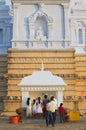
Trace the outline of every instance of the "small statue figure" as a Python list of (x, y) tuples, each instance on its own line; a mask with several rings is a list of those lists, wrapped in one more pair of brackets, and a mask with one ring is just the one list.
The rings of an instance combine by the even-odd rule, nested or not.
[(39, 41), (46, 40), (46, 36), (44, 36), (44, 33), (41, 26), (40, 26), (38, 30), (37, 31), (36, 40), (41, 40)]

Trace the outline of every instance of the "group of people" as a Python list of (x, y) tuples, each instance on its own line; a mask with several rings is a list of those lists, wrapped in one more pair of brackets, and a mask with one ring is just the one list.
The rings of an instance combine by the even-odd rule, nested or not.
[(51, 95), (50, 100), (47, 95), (44, 95), (44, 99), (42, 101), (41, 97), (36, 98), (38, 99), (33, 99), (31, 111), (33, 116), (35, 116), (37, 114), (42, 114), (43, 115), (43, 119), (44, 117), (46, 121), (46, 126), (49, 126), (47, 125), (52, 124), (53, 128), (54, 127), (56, 119), (56, 112), (58, 108), (59, 112), (59, 115), (61, 124), (63, 121), (64, 123), (64, 112), (63, 103), (60, 103), (60, 106), (58, 107), (57, 101), (53, 95), (52, 97)]
[(33, 99), (32, 108), (32, 115), (35, 115), (37, 113), (41, 114), (43, 112), (42, 109), (42, 101), (40, 97), (36, 98), (38, 99)]
[(63, 103), (60, 103), (60, 104), (59, 108), (57, 105), (57, 101), (54, 96), (52, 96), (46, 105), (46, 126), (49, 126), (47, 125), (52, 124), (53, 128), (54, 127), (56, 119), (56, 115), (57, 113), (56, 112), (58, 108), (59, 111), (60, 123), (64, 122), (64, 112)]

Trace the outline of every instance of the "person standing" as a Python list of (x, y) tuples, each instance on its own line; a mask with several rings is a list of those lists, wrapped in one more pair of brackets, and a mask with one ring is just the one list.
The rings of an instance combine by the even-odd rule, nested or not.
[(49, 98), (48, 100), (47, 95), (44, 95), (43, 104), (43, 118), (45, 118), (46, 114), (46, 103), (47, 105)]
[(37, 100), (33, 99), (32, 108), (32, 115), (35, 116), (37, 112), (36, 109), (36, 101)]
[(31, 104), (30, 97), (28, 97), (27, 100), (26, 105), (27, 103), (26, 115), (28, 117), (32, 116), (31, 115)]
[(50, 119), (51, 119), (51, 123), (54, 128), (54, 122), (52, 113), (53, 107), (51, 102), (49, 100), (46, 106), (46, 126), (48, 127)]
[(59, 111), (60, 119), (60, 123), (64, 122), (64, 112), (63, 103), (60, 103), (60, 105), (58, 109)]
[[(55, 125), (56, 115), (56, 105), (57, 105), (54, 99), (55, 99), (54, 96), (51, 96), (51, 100), (52, 108), (52, 114), (54, 123)], [(51, 121), (50, 120), (50, 122), (51, 122)]]
[(36, 110), (38, 118), (41, 118), (39, 117), (43, 116), (42, 106), (42, 102), (41, 97), (38, 97), (37, 101), (36, 102)]

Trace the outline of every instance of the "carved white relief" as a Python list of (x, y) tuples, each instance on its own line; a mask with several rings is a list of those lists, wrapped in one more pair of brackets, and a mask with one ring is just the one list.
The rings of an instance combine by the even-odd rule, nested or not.
[(49, 40), (52, 36), (53, 21), (52, 17), (48, 16), (43, 10), (43, 8), (42, 4), (38, 4), (38, 10), (34, 13), (32, 13), (32, 15), (28, 17), (28, 24), (29, 28), (28, 26), (30, 34), (30, 38), (29, 38), (32, 42), (34, 40), (45, 41), (46, 39)]
[(46, 40), (46, 36), (44, 36), (44, 33), (41, 27), (41, 25), (37, 31), (36, 40), (42, 41)]

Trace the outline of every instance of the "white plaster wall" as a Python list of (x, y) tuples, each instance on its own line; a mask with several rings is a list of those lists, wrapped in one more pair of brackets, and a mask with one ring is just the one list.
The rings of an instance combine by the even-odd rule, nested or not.
[[(21, 5), (19, 9), (19, 14), (20, 14), (18, 18), (19, 24), (18, 22), (19, 26), (19, 31), (18, 29), (20, 35), (21, 34), (20, 36), (19, 34), (19, 39), (22, 40), (27, 40), (27, 36), (26, 32), (27, 24), (26, 26), (27, 23), (25, 21), (26, 18), (30, 16), (31, 16), (31, 14), (35, 12), (35, 10), (34, 5)], [(28, 26), (29, 26), (29, 25), (28, 24)], [(24, 33), (21, 33), (22, 32)]]
[(52, 35), (53, 39), (54, 40), (60, 40), (61, 38), (61, 10), (59, 5), (47, 5), (45, 8), (45, 12), (50, 16), (53, 18), (53, 34), (52, 32), (53, 36)]
[[(17, 30), (14, 32), (12, 33), (15, 33), (16, 31), (17, 35), (17, 39), (20, 40), (25, 40), (27, 39), (26, 34), (26, 26), (25, 21), (24, 21), (26, 17), (30, 16), (36, 11), (34, 5), (19, 5), (18, 7), (18, 11), (17, 13), (18, 17), (16, 16), (18, 18), (17, 22), (18, 20), (17, 24), (17, 28), (15, 27), (13, 27)], [(61, 18), (61, 10), (59, 5), (45, 5), (43, 9), (45, 13), (49, 16), (53, 18), (53, 24), (54, 22), (53, 27), (53, 40), (61, 40), (62, 38), (62, 33), (61, 35), (62, 31)]]
[[(71, 47), (75, 48), (77, 54), (78, 53), (86, 53), (86, 48), (85, 50), (86, 46), (86, 37), (85, 39), (86, 35), (86, 30), (85, 32), (86, 28), (86, 1), (80, 0), (76, 0), (76, 3), (71, 6), (71, 13), (70, 18), (71, 24), (70, 22), (71, 36)], [(83, 43), (81, 44), (79, 44), (79, 28), (81, 28), (83, 32)]]

